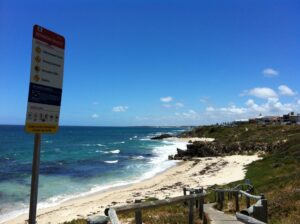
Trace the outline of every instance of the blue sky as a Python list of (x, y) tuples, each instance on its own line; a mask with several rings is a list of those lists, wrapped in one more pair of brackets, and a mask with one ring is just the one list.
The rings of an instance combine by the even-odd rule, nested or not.
[(31, 54), (32, 26), (38, 24), (65, 36), (66, 42), (64, 80), (60, 124), (65, 125), (98, 125), (102, 126), (153, 125), (198, 125), (251, 117), (261, 114), (282, 114), (293, 110), (300, 113), (299, 83), (300, 59), (300, 1), (294, 1), (173, 1), (90, 1), (30, 1), (0, 0), (0, 124), (24, 124), (27, 102)]

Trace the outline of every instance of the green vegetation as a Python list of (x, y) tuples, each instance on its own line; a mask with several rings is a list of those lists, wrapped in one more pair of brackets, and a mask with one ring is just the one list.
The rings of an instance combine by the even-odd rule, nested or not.
[[(283, 223), (287, 224), (296, 223), (300, 223), (300, 126), (267, 126), (263, 127), (257, 126), (257, 131), (251, 131), (253, 136), (244, 133), (240, 133), (238, 138), (244, 140), (253, 139), (253, 141), (269, 141), (287, 140), (280, 149), (264, 155), (264, 158), (249, 165), (247, 169), (246, 178), (251, 180), (255, 188), (255, 194), (263, 193), (268, 200), (269, 223)], [(234, 211), (234, 202), (227, 200), (224, 210), (229, 212)], [(246, 127), (250, 129), (253, 125), (234, 127), (228, 132), (229, 135), (236, 134), (236, 131)], [(241, 181), (218, 187), (223, 188), (232, 187), (241, 182)], [(218, 135), (222, 138), (225, 138), (225, 133), (222, 132), (214, 135)], [(241, 209), (245, 208), (245, 201), (243, 200), (241, 205)], [(212, 195), (209, 195), (208, 199), (213, 200)]]
[(300, 223), (300, 133), (295, 133), (289, 137), (289, 140), (280, 151), (277, 151), (266, 157), (262, 160), (254, 163), (249, 167), (246, 177), (252, 180), (257, 192), (264, 193), (269, 202), (269, 211), (270, 223)]
[[(255, 188), (255, 194), (259, 194), (263, 193), (268, 200), (268, 205), (269, 223), (276, 224), (282, 223), (287, 224), (293, 224), (300, 223), (300, 126), (295, 125), (291, 126), (276, 125), (264, 126), (252, 124), (243, 124), (231, 127), (217, 126), (205, 126), (196, 128), (189, 132), (182, 134), (182, 136), (197, 137), (207, 137), (216, 138), (216, 140), (227, 144), (235, 142), (240, 142), (244, 144), (266, 143), (271, 144), (277, 142), (282, 142), (280, 149), (271, 151), (263, 155), (263, 159), (250, 164), (247, 169), (246, 178), (251, 180)], [(160, 207), (153, 209), (147, 209), (142, 211), (143, 222), (148, 224), (165, 223), (188, 223), (188, 208), (181, 203)], [(118, 214), (122, 222), (130, 223), (134, 223), (134, 211)], [(226, 198), (224, 209), (227, 212), (234, 212), (234, 202), (230, 201)], [(239, 181), (226, 185), (213, 187), (227, 188), (235, 186), (244, 181)], [(85, 224), (84, 219), (65, 223), (66, 224)], [(240, 210), (246, 207), (244, 198), (240, 202)], [(213, 201), (213, 194), (209, 194), (205, 200), (208, 201)], [(194, 223), (202, 223), (198, 218)], [(154, 197), (147, 200), (156, 200)]]
[(181, 134), (182, 137), (203, 137), (214, 138), (218, 141), (224, 143), (242, 142), (246, 144), (261, 143), (272, 143), (280, 141), (287, 139), (291, 136), (296, 133), (300, 133), (300, 125), (267, 125), (245, 124), (239, 124), (241, 125), (225, 126), (217, 125), (205, 126), (201, 126), (196, 128), (191, 131)]

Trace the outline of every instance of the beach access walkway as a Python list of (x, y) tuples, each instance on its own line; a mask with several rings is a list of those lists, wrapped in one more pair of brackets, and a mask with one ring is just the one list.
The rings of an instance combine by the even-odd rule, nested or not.
[(226, 214), (223, 212), (215, 209), (212, 207), (216, 204), (214, 203), (210, 203), (208, 204), (204, 204), (204, 211), (208, 216), (211, 221), (209, 222), (212, 224), (242, 224), (242, 222), (238, 221), (237, 221), (236, 217), (232, 215)]

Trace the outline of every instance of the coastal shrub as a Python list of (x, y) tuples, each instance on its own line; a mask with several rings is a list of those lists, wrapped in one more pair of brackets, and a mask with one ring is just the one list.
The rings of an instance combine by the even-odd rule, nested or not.
[[(254, 162), (247, 167), (246, 178), (251, 180), (255, 188), (254, 194), (264, 194), (268, 201), (268, 223), (274, 224), (281, 223), (285, 223), (289, 224), (296, 223), (300, 223), (300, 192), (299, 188), (300, 184), (300, 126), (266, 126), (265, 129), (267, 138), (275, 140), (282, 138), (286, 139), (286, 142), (280, 148), (266, 154), (265, 154), (263, 159)], [(224, 211), (234, 213), (234, 208), (232, 208), (232, 201), (229, 201), (225, 196)], [(214, 186), (214, 188), (231, 188), (244, 181), (238, 181), (226, 185), (218, 186)], [(209, 201), (214, 201), (214, 195), (212, 190), (206, 199)], [(240, 202), (240, 207), (242, 210), (246, 206), (244, 198)], [(257, 137), (257, 133), (252, 133)], [(260, 127), (258, 132), (262, 131)], [(272, 132), (274, 136), (270, 136)], [(253, 204), (255, 201), (251, 201)]]

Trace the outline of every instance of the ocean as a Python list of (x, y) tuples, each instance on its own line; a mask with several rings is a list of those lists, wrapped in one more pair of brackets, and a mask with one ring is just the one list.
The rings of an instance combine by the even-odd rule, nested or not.
[[(185, 148), (185, 143), (177, 142), (150, 140), (151, 137), (164, 133), (177, 134), (187, 129), (180, 127), (86, 127), (72, 127), (62, 126), (57, 134), (51, 135), (42, 135), (38, 203), (38, 208), (43, 208), (53, 206), (70, 199), (109, 189), (115, 187), (135, 183), (151, 177), (175, 165), (176, 161), (168, 161), (168, 155), (176, 153), (176, 147)], [(30, 190), (34, 135), (25, 133), (23, 126), (4, 126), (0, 127), (0, 222), (4, 221), (23, 213), (28, 213)]]

